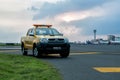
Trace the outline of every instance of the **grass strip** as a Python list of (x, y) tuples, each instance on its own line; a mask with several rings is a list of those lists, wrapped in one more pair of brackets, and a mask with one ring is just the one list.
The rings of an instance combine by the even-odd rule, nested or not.
[(58, 70), (57, 70), (50, 64), (46, 62), (36, 58), (27, 56), (15, 55), (10, 54), (6, 54), (0, 53), (0, 79), (3, 80), (62, 80), (62, 79), (59, 73), (58, 74)]

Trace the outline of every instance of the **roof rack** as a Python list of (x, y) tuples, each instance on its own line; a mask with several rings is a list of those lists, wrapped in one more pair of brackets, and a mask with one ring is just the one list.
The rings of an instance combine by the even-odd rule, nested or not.
[(33, 24), (33, 26), (37, 27), (35, 28), (40, 27), (47, 27), (49, 28), (53, 25), (49, 25), (39, 24)]

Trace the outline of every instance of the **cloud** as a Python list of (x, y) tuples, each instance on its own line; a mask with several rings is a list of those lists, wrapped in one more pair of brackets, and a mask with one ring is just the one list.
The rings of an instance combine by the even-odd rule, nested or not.
[(61, 1), (65, 1), (63, 0), (30, 0), (33, 2), (45, 2), (52, 3), (56, 3)]
[(103, 10), (99, 7), (91, 9), (90, 10), (80, 11), (71, 12), (63, 13), (59, 15), (56, 16), (56, 19), (67, 22), (76, 21), (85, 19), (91, 17), (97, 17), (105, 15), (104, 14), (104, 10)]
[(11, 11), (9, 12), (14, 11), (19, 11), (27, 8), (31, 6), (28, 6), (31, 4), (28, 2), (29, 0), (22, 1), (18, 0), (0, 0), (0, 11)]
[(8, 41), (13, 42), (19, 42), (20, 40), (21, 35), (25, 34), (26, 32), (26, 30), (24, 30), (29, 28), (26, 26), (31, 26), (32, 22), (31, 24), (32, 20), (32, 15), (31, 17), (32, 13), (29, 11), (27, 11), (27, 8), (31, 6), (29, 6), (29, 2), (27, 3), (26, 1), (14, 0), (9, 0), (11, 1), (7, 0), (1, 0), (0, 3), (0, 33), (1, 31), (0, 37), (1, 35), (0, 40), (0, 42), (10, 42)]
[(33, 19), (36, 20), (37, 19), (41, 19), (47, 17), (45, 16), (52, 17), (53, 17), (58, 14), (67, 13), (65, 12), (79, 11), (88, 10), (97, 6), (100, 6), (105, 3), (109, 1), (112, 1), (110, 0), (98, 0), (100, 1), (96, 0), (86, 0), (88, 1), (84, 0), (85, 1), (77, 0), (72, 1), (74, 0), (64, 0), (66, 1), (62, 1), (55, 3), (57, 4), (51, 3), (46, 2), (41, 6), (42, 7), (37, 9), (37, 13), (34, 17)]
[[(94, 16), (94, 11), (92, 15), (95, 17), (90, 17), (90, 16), (81, 20), (82, 19), (74, 20), (71, 22), (69, 24), (80, 27), (81, 29), (82, 27), (83, 32), (81, 33), (87, 36), (88, 35), (92, 35), (92, 33), (93, 29), (97, 29), (98, 36), (99, 35), (104, 35), (115, 34), (119, 34), (120, 32), (119, 33), (120, 27), (119, 28), (120, 24), (120, 21), (119, 23), (120, 19), (117, 17), (120, 16), (120, 14), (119, 7), (120, 7), (119, 3), (120, 1), (118, 0), (113, 1), (111, 2), (112, 1), (102, 4), (101, 6), (97, 6), (92, 9), (90, 9), (87, 11), (91, 10), (95, 11), (93, 10), (96, 9), (95, 13), (99, 12), (102, 13), (100, 16)], [(78, 17), (79, 19), (80, 14)]]
[[(28, 29), (28, 28), (32, 27), (32, 24), (35, 23), (51, 24), (57, 29), (61, 32), (72, 41), (76, 41), (79, 40), (81, 41), (93, 39), (93, 29), (97, 29), (97, 34), (98, 38), (102, 36), (105, 38), (106, 35), (109, 34), (114, 34), (118, 35), (120, 31), (120, 21), (119, 23), (120, 20), (118, 16), (120, 16), (120, 12), (119, 7), (120, 0), (73, 0), (75, 1), (71, 0), (23, 0), (1, 0), (0, 3), (0, 27), (0, 32), (3, 34), (0, 34), (0, 42), (5, 41), (10, 41), (19, 42), (21, 36), (26, 34), (26, 32)], [(8, 36), (8, 35), (12, 35), (13, 36)]]

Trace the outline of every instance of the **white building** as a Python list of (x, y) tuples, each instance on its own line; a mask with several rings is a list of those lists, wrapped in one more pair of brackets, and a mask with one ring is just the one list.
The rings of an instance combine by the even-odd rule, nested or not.
[(108, 40), (110, 44), (120, 44), (120, 37), (116, 37), (115, 35), (108, 35)]

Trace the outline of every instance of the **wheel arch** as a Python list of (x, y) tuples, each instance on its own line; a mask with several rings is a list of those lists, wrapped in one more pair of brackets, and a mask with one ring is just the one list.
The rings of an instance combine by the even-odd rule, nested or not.
[(21, 42), (21, 47), (24, 47), (24, 42)]
[(35, 43), (33, 43), (33, 48), (36, 47), (37, 44)]

